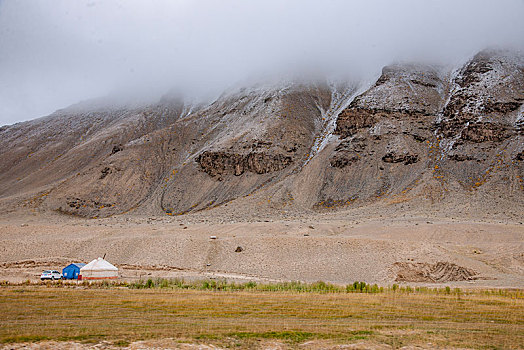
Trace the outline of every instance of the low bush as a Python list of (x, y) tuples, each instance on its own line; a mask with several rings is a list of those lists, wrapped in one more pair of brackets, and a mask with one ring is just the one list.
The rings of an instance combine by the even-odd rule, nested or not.
[(401, 286), (394, 284), (386, 287), (359, 281), (343, 286), (320, 281), (309, 283), (297, 281), (270, 283), (263, 284), (250, 281), (243, 283), (229, 282), (225, 280), (205, 280), (187, 281), (177, 278), (173, 279), (161, 278), (150, 278), (146, 280), (139, 280), (131, 282), (115, 280), (89, 281), (66, 280), (62, 281), (44, 281), (32, 282), (28, 280), (17, 283), (6, 281), (0, 281), (0, 287), (21, 286), (44, 286), (48, 288), (76, 288), (80, 287), (85, 289), (98, 288), (102, 289), (117, 288), (142, 289), (176, 289), (218, 291), (253, 291), (276, 292), (311, 293), (370, 293), (437, 294), (452, 295), (458, 297), (473, 294), (495, 295), (516, 298), (524, 298), (524, 291), (519, 289), (464, 290), (447, 286), (440, 288)]

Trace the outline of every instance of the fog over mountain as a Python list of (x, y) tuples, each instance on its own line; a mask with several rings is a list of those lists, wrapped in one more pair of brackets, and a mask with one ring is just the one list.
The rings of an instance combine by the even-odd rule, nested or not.
[(0, 1), (0, 125), (37, 118), (78, 101), (111, 94), (131, 94), (155, 100), (173, 87), (188, 96), (212, 98), (230, 86), (247, 79), (258, 79), (285, 74), (315, 74), (358, 77), (379, 76), (382, 66), (397, 61), (425, 61), (431, 63), (458, 65), (481, 49), (492, 46), (510, 47), (520, 49), (524, 46), (524, 1), (517, 0), (491, 1), (362, 1), (150, 1), (28, 1)]

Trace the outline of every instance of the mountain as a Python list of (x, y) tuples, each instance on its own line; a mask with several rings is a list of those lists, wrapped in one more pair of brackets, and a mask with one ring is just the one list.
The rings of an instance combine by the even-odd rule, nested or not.
[(484, 50), (457, 69), (419, 64), (397, 64), (384, 67), (378, 80), (369, 87), (360, 82), (335, 83), (330, 81), (266, 83), (227, 92), (210, 104), (191, 103), (170, 94), (151, 106), (117, 107), (103, 101), (89, 101), (58, 111), (47, 117), (0, 128), (0, 206), (5, 210), (31, 209), (94, 218), (130, 213), (154, 215), (176, 215), (214, 211), (246, 216), (264, 213), (275, 215), (305, 214), (375, 206), (398, 206), (399, 210), (446, 208), (501, 211), (516, 215), (523, 206), (524, 146), (524, 55), (515, 52), (499, 50)]

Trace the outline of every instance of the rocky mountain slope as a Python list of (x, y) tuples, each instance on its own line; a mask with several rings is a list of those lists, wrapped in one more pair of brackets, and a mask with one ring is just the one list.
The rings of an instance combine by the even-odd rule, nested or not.
[(524, 145), (524, 56), (515, 52), (486, 50), (479, 53), (457, 70), (418, 64), (399, 64), (385, 67), (379, 79), (370, 88), (356, 82), (341, 84), (327, 82), (263, 84), (226, 93), (209, 105), (193, 105), (173, 97), (166, 97), (154, 105), (133, 108), (101, 106), (86, 103), (64, 109), (44, 118), (0, 128), (0, 205), (5, 210), (29, 209), (56, 212), (90, 218), (126, 213), (176, 215), (213, 210), (253, 213), (260, 210), (277, 213), (293, 211), (305, 213), (360, 207), (380, 203), (428, 206), (456, 204), (472, 206), (490, 201), (492, 206), (523, 207)]

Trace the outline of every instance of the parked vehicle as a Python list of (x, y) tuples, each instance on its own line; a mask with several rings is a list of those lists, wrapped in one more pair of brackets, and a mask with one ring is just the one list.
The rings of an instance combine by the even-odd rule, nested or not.
[(44, 270), (40, 277), (41, 280), (46, 280), (46, 279), (50, 280), (54, 280), (61, 279), (63, 278), (62, 274), (58, 271), (54, 270)]

